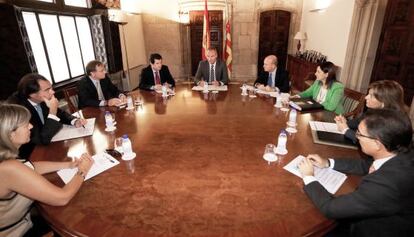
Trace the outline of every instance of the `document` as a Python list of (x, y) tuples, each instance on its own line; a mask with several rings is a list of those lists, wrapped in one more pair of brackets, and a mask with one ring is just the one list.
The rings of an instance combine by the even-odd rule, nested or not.
[[(208, 90), (211, 91), (226, 91), (228, 90), (227, 85), (220, 86), (208, 85)], [(203, 91), (204, 89), (204, 87), (200, 86), (196, 86), (192, 87), (192, 90), (199, 91)]]
[(339, 131), (336, 123), (321, 122), (317, 121), (309, 121), (310, 126), (312, 130), (327, 132), (342, 134), (344, 134), (343, 133)]
[[(319, 168), (315, 166), (314, 167), (314, 173), (315, 177), (321, 184), (326, 190), (332, 194), (336, 193), (339, 188), (343, 184), (347, 177), (346, 175), (330, 168)], [(299, 164), (305, 157), (301, 155), (299, 155), (284, 167), (284, 169), (292, 173), (301, 178), (302, 178), (302, 176), (299, 170), (298, 166)]]
[[(87, 180), (101, 173), (106, 170), (111, 168), (119, 164), (120, 162), (107, 153), (100, 153), (93, 156), (94, 162), (91, 168), (87, 174), (85, 178), (85, 180)], [(64, 182), (66, 184), (72, 179), (77, 172), (79, 168), (73, 168), (71, 169), (64, 169), (57, 171), (57, 173)]]
[(78, 128), (74, 126), (70, 125), (63, 125), (62, 129), (52, 138), (51, 142), (61, 141), (64, 140), (82, 137), (89, 136), (93, 134), (95, 123), (96, 118), (89, 118), (88, 120), (87, 118), (87, 123), (85, 126), (85, 128), (81, 127)]
[(312, 99), (308, 98), (293, 98), (289, 103), (290, 106), (300, 111), (301, 111), (320, 110), (324, 108), (323, 106)]

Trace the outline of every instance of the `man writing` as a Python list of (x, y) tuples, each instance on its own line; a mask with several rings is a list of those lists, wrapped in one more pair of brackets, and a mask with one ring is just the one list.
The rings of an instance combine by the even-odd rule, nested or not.
[[(356, 134), (363, 152), (371, 156), (374, 160), (352, 159), (325, 159), (316, 154), (308, 156), (298, 165), (305, 184), (304, 188), (305, 192), (312, 201), (325, 216), (339, 221), (338, 227), (331, 232), (332, 236), (414, 236), (414, 204), (413, 200), (414, 190), (414, 153), (412, 149), (412, 127), (408, 116), (403, 113), (389, 110), (379, 109), (374, 111), (368, 111), (359, 125)], [(336, 197), (327, 192), (313, 176), (313, 165), (323, 168), (332, 168), (341, 172), (359, 175), (364, 175), (358, 187), (354, 192)]]
[(200, 61), (195, 77), (195, 82), (197, 86), (202, 86), (206, 83), (213, 85), (218, 86), (226, 85), (228, 81), (227, 67), (225, 63), (221, 60), (217, 58), (218, 54), (216, 48), (209, 48), (206, 53), (207, 60)]
[(58, 108), (58, 101), (54, 95), (55, 93), (50, 82), (46, 78), (39, 74), (32, 73), (26, 75), (19, 81), (18, 85), (17, 92), (8, 98), (8, 102), (11, 103), (19, 104), (27, 108), (31, 114), (30, 122), (33, 127), (31, 130), (30, 142), (21, 146), (19, 150), (19, 157), (25, 159), (29, 157), (36, 144), (49, 144), (53, 136), (62, 128), (63, 124), (68, 124), (80, 127), (87, 123), (86, 119), (77, 118)]
[(106, 76), (106, 72), (105, 67), (100, 61), (94, 60), (87, 64), (86, 69), (86, 76), (79, 81), (77, 86), (78, 90), (79, 103), (78, 106), (80, 109), (88, 106), (92, 107), (107, 106), (118, 106), (126, 102), (126, 96), (123, 94), (121, 94), (117, 87), (111, 82), (110, 78)]
[(264, 60), (263, 69), (265, 70), (260, 73), (259, 78), (255, 81), (254, 86), (261, 90), (268, 91), (275, 91), (277, 87), (281, 91), (279, 92), (289, 93), (289, 83), (288, 72), (282, 68), (277, 67), (277, 57), (274, 55), (268, 55)]
[(167, 85), (169, 89), (171, 87), (175, 87), (175, 82), (167, 66), (162, 64), (162, 57), (159, 53), (155, 53), (150, 55), (150, 65), (143, 69), (141, 73), (141, 78), (139, 86), (140, 89), (149, 90), (161, 90), (162, 85)]

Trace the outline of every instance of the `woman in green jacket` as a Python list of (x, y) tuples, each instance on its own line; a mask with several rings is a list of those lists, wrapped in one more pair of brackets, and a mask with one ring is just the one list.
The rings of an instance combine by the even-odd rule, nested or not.
[(336, 80), (336, 70), (335, 65), (331, 62), (324, 62), (318, 66), (315, 73), (316, 79), (312, 86), (298, 95), (301, 98), (312, 98), (317, 102), (323, 105), (324, 109), (326, 110), (335, 112), (337, 114), (342, 114), (344, 109), (343, 108), (343, 98), (344, 88), (343, 84)]

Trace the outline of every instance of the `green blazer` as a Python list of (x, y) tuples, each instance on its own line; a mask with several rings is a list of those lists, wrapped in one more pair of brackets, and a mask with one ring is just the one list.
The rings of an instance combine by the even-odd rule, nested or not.
[[(344, 87), (342, 83), (338, 82), (334, 82), (331, 87), (328, 91), (326, 97), (325, 101), (322, 104), (325, 110), (332, 111), (336, 113), (337, 114), (341, 114), (344, 112), (343, 105), (343, 101)], [(321, 83), (317, 80), (308, 89), (300, 93), (299, 96), (302, 98), (307, 98), (312, 97), (315, 101), (321, 87)]]

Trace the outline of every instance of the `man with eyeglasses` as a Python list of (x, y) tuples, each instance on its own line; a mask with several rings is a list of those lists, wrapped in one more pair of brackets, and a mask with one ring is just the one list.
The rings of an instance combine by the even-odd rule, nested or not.
[(73, 125), (79, 128), (88, 122), (84, 119), (77, 118), (58, 108), (59, 103), (56, 97), (54, 96), (55, 92), (52, 87), (52, 84), (46, 78), (39, 74), (34, 73), (30, 73), (21, 78), (18, 84), (17, 91), (7, 99), (9, 103), (19, 104), (27, 108), (31, 114), (30, 122), (33, 127), (31, 130), (30, 142), (23, 145), (19, 148), (19, 157), (23, 159), (28, 159), (36, 144), (41, 144), (45, 145), (50, 143), (54, 135), (62, 128), (63, 124)]
[[(309, 155), (298, 165), (305, 184), (304, 191), (321, 212), (328, 218), (337, 219), (340, 224), (327, 236), (414, 236), (414, 153), (412, 147), (412, 138), (413, 132), (411, 122), (405, 113), (389, 110), (380, 109), (373, 111), (368, 111), (359, 125), (356, 134), (363, 152), (372, 157), (374, 160), (354, 159), (325, 159), (315, 154)], [(353, 192), (335, 197), (328, 192), (314, 177), (313, 166), (324, 168), (332, 168), (338, 171), (350, 174), (363, 176), (357, 189)]]
[(86, 107), (114, 106), (118, 106), (126, 102), (126, 96), (120, 92), (116, 86), (111, 82), (110, 78), (106, 76), (105, 65), (101, 62), (97, 60), (93, 60), (87, 64), (86, 69), (86, 76), (79, 81), (77, 86), (78, 90), (78, 105), (79, 109)]

